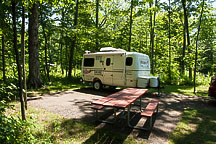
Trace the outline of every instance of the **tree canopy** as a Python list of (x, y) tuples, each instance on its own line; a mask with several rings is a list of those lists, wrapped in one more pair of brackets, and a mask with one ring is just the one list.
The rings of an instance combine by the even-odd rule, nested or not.
[(151, 59), (151, 71), (153, 75), (161, 74), (163, 82), (173, 84), (181, 84), (192, 83), (192, 71), (195, 67), (196, 42), (202, 6), (203, 4), (203, 13), (197, 45), (197, 66), (195, 72), (212, 75), (216, 70), (215, 52), (216, 52), (215, 40), (216, 34), (215, 4), (214, 0), (208, 0), (203, 2), (196, 0), (171, 0), (167, 1), (161, 0), (90, 0), (39, 0), (31, 1), (27, 0), (17, 1), (11, 1), (1, 0), (0, 7), (0, 23), (1, 47), (0, 76), (2, 80), (6, 81), (10, 79), (18, 78), (18, 73), (14, 49), (13, 48), (13, 36), (12, 2), (15, 2), (16, 12), (17, 42), (18, 54), (21, 54), (22, 14), (22, 5), (25, 10), (24, 14), (25, 18), (25, 47), (26, 71), (28, 83), (31, 88), (38, 88), (46, 81), (50, 81), (50, 74), (58, 73), (67, 76), (71, 77), (72, 69), (80, 69), (83, 54), (86, 50), (91, 51), (97, 51), (102, 47), (110, 46), (123, 49), (147, 54)]

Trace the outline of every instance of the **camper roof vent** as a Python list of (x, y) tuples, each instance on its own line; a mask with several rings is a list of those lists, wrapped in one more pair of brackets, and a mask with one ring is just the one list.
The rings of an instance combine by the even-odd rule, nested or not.
[(85, 51), (86, 54), (89, 54), (91, 52), (89, 51)]
[(121, 49), (119, 49), (111, 47), (103, 47), (105, 48), (101, 48), (100, 51), (103, 52), (117, 52), (115, 51), (122, 52), (127, 52), (125, 50)]

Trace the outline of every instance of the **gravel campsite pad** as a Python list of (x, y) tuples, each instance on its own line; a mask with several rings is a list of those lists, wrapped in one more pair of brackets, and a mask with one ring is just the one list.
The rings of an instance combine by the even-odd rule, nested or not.
[[(155, 98), (160, 100), (159, 108), (159, 112), (154, 123), (154, 127), (150, 132), (138, 130), (135, 129), (131, 130), (129, 134), (131, 134), (138, 139), (142, 140), (148, 143), (167, 143), (170, 134), (175, 128), (181, 117), (182, 112), (186, 109), (216, 109), (215, 103), (212, 104), (212, 101), (207, 98), (198, 97), (194, 96), (177, 95), (171, 94), (162, 94), (159, 96), (155, 93), (149, 93), (144, 94), (142, 101), (144, 106), (151, 98)], [(47, 110), (61, 115), (66, 118), (73, 119), (78, 119), (85, 120), (93, 122), (95, 121), (94, 112), (91, 108), (91, 101), (104, 97), (109, 95), (120, 90), (113, 90), (105, 89), (101, 91), (95, 91), (90, 88), (85, 88), (83, 89), (79, 89), (71, 91), (67, 91), (59, 92), (51, 94), (46, 94), (39, 96), (29, 97), (28, 102), (29, 105)], [(129, 129), (125, 124), (123, 130)]]

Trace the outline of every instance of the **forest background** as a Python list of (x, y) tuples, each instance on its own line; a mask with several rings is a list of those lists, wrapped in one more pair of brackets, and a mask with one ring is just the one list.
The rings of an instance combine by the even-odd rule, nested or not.
[(103, 47), (112, 47), (124, 49), (128, 51), (139, 52), (149, 55), (151, 62), (151, 74), (156, 76), (161, 75), (161, 80), (163, 85), (169, 85), (169, 89), (173, 86), (180, 85), (194, 86), (194, 94), (196, 91), (196, 85), (205, 85), (206, 92), (210, 78), (216, 71), (216, 45), (216, 4), (215, 0), (102, 0), (16, 0), (0, 0), (0, 37), (1, 43), (0, 47), (1, 51), (0, 56), (0, 124), (0, 142), (18, 143), (24, 140), (29, 142), (32, 138), (30, 129), (22, 129), (31, 125), (20, 119), (12, 116), (7, 116), (5, 113), (7, 109), (13, 109), (8, 102), (20, 95), (22, 120), (26, 120), (25, 111), (27, 108), (27, 89), (38, 89), (45, 85), (52, 85), (56, 88), (58, 84), (62, 82), (62, 87), (67, 83), (78, 85), (81, 82), (77, 82), (81, 77), (81, 67), (82, 57), (86, 50), (94, 52), (99, 50)]
[[(1, 0), (0, 7), (0, 23), (1, 47), (1, 54), (0, 69), (1, 85), (8, 86), (12, 84), (20, 88), (19, 95), (22, 97), (27, 88), (34, 89), (40, 88), (43, 85), (56, 80), (50, 77), (65, 77), (73, 82), (72, 77), (81, 78), (81, 67), (82, 57), (86, 50), (91, 51), (98, 51), (102, 47), (106, 47), (110, 46), (136, 52), (144, 53), (150, 56), (151, 64), (151, 75), (161, 75), (161, 79), (164, 84), (183, 85), (189, 85), (204, 84), (203, 77), (214, 74), (216, 67), (215, 55), (216, 49), (215, 42), (216, 32), (216, 13), (214, 0), (187, 0), (160, 0), (146, 0), (142, 1), (138, 0), (106, 0), (102, 1), (96, 0), (59, 0), (11, 1)], [(196, 77), (197, 73), (199, 77)], [(23, 103), (21, 98), (21, 104)]]

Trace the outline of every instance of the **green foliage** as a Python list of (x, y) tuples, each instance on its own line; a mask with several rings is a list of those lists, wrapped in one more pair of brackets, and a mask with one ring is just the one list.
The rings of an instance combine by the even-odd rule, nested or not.
[[(47, 39), (47, 62), (51, 72), (51, 75), (55, 76), (55, 73), (62, 74), (62, 76), (67, 77), (70, 53), (74, 36), (76, 34), (76, 47), (74, 51), (73, 64), (73, 69), (81, 69), (82, 56), (86, 50), (91, 51), (97, 51), (102, 47), (110, 46), (120, 48), (127, 50), (129, 45), (128, 39), (129, 37), (129, 21), (131, 0), (110, 0), (99, 1), (99, 13), (98, 28), (96, 28), (96, 6), (95, 1), (83, 0), (79, 0), (78, 25), (74, 28), (75, 1), (71, 0), (53, 0), (49, 1), (45, 0), (29, 0), (24, 3), (27, 12), (34, 2), (39, 2), (39, 47), (40, 69), (43, 82), (47, 84), (47, 76), (45, 58), (45, 32)], [(154, 71), (154, 75), (161, 74), (163, 83), (175, 84), (180, 85), (184, 84), (191, 85), (193, 81), (188, 78), (188, 74), (184, 75), (180, 75), (181, 65), (183, 58), (182, 54), (184, 15), (181, 1), (171, 1), (171, 26), (171, 81), (168, 76), (169, 62), (169, 45), (168, 41), (169, 37), (169, 23), (168, 14), (169, 6), (168, 1), (158, 1), (155, 6), (155, 0), (142, 1), (134, 0), (131, 48), (132, 51), (144, 53), (150, 56), (153, 54)], [(215, 44), (216, 31), (215, 11), (210, 1), (206, 2), (204, 9), (203, 20), (201, 28), (198, 46), (198, 64), (197, 71), (201, 73), (213, 75), (216, 69), (215, 58), (216, 49)], [(12, 80), (16, 81), (17, 77), (17, 72), (15, 62), (12, 38), (11, 11), (11, 2), (4, 0), (0, 4), (0, 31), (5, 37), (5, 48), (6, 74), (7, 80)], [(190, 46), (186, 48), (186, 54), (184, 59), (185, 63), (185, 72), (190, 68), (194, 69), (195, 44), (195, 40), (197, 32), (198, 19), (200, 12), (201, 1), (193, 0), (186, 3), (189, 24)], [(20, 46), (21, 32), (21, 7), (24, 1), (17, 1), (17, 21), (18, 47)], [(150, 26), (150, 10), (155, 17), (155, 26), (152, 21), (154, 32), (154, 49), (151, 53), (150, 35), (151, 31)], [(28, 38), (28, 29), (25, 37), (26, 49), (26, 61), (28, 58), (27, 40)], [(28, 64), (26, 64), (26, 73), (28, 77)], [(151, 8), (148, 6), (150, 1), (152, 4)], [(98, 46), (96, 49), (96, 38), (98, 42)], [(1, 62), (0, 60), (0, 68), (2, 68)], [(200, 81), (198, 77), (197, 81)]]
[(16, 93), (17, 87), (12, 83), (11, 83), (7, 86), (3, 85), (5, 84), (0, 83), (0, 100), (10, 101), (10, 100), (15, 98), (16, 97)]
[[(142, 141), (136, 139), (135, 137), (131, 136), (128, 137), (128, 133), (124, 134), (116, 132), (113, 131), (113, 127), (107, 127), (105, 128), (97, 127), (94, 123), (77, 120), (72, 120), (47, 111), (42, 109), (36, 108), (30, 106), (28, 107), (27, 116), (27, 120), (29, 124), (25, 128), (23, 124), (23, 129), (25, 129), (25, 131), (23, 131), (23, 135), (29, 136), (29, 139), (26, 139), (26, 137), (19, 137), (17, 141), (10, 141), (10, 143), (24, 143), (22, 142), (29, 143), (75, 143), (73, 144), (82, 143), (111, 143), (109, 142), (116, 143), (129, 143), (134, 144), (138, 142), (142, 143)], [(15, 116), (20, 114), (16, 110), (11, 113), (11, 114)], [(17, 103), (15, 107), (16, 109), (20, 106)], [(24, 133), (28, 131), (27, 135)], [(24, 141), (19, 141), (22, 140)]]
[(31, 133), (29, 127), (31, 124), (26, 121), (21, 120), (21, 119), (11, 115), (5, 115), (6, 111), (13, 110), (13, 106), (8, 103), (5, 102), (7, 101), (1, 100), (0, 103), (0, 143), (10, 144), (13, 143), (22, 143), (24, 142), (29, 143), (33, 142), (34, 138)]

